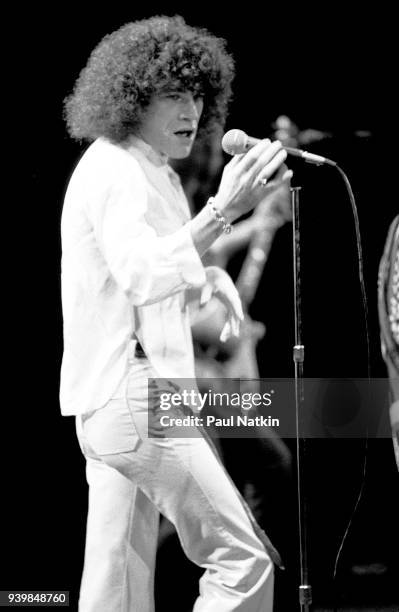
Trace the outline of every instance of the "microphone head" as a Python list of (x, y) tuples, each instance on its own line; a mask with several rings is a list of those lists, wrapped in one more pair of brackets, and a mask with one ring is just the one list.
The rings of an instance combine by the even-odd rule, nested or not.
[(239, 129), (232, 129), (225, 133), (222, 139), (221, 145), (224, 151), (230, 155), (235, 155), (245, 153), (247, 149), (248, 143), (248, 138), (247, 134), (243, 131)]

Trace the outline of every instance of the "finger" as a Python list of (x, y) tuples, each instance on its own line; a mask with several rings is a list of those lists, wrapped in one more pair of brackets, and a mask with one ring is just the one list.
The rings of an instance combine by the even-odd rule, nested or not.
[(285, 160), (287, 156), (287, 152), (281, 148), (272, 159), (264, 166), (259, 166), (259, 174), (255, 176), (255, 180), (260, 184), (263, 179), (266, 179), (266, 181), (274, 174)]
[(226, 290), (225, 296), (228, 301), (227, 305), (231, 313), (231, 315), (236, 317), (237, 319), (242, 320), (244, 319), (244, 315), (242, 307), (241, 299), (236, 289), (233, 285), (228, 292)]
[(287, 170), (287, 166), (284, 164), (282, 164), (278, 169), (273, 178), (276, 182), (281, 181), (285, 171)]
[[(274, 175), (261, 184), (265, 187), (272, 188), (275, 190), (286, 185), (287, 182), (288, 184), (293, 176), (293, 171), (289, 169), (283, 163)], [(258, 182), (262, 182), (264, 177), (263, 178), (263, 171), (257, 178)]]
[(240, 154), (234, 155), (231, 161), (232, 165), (234, 165), (240, 161), (244, 158), (246, 154), (244, 153)]
[(292, 178), (294, 173), (293, 172), (291, 169), (286, 169), (283, 174), (281, 180), (284, 182), (289, 182)]
[(220, 341), (222, 342), (226, 342), (231, 336), (231, 327), (229, 319), (225, 324), (223, 328), (219, 337)]
[(234, 317), (229, 317), (225, 324), (219, 337), (221, 342), (226, 342), (229, 338), (234, 337), (239, 337), (240, 327), (240, 321)]
[(206, 304), (210, 299), (212, 295), (212, 286), (208, 283), (206, 283), (201, 292), (200, 301), (200, 306), (202, 306)]
[[(271, 143), (270, 139), (263, 139), (253, 147), (245, 154), (243, 156), (241, 160), (240, 160), (243, 170), (247, 170), (251, 168), (257, 161), (264, 154), (270, 149), (269, 153), (270, 157), (274, 155), (275, 143)], [(277, 143), (280, 141), (274, 141)], [(281, 149), (281, 142), (280, 147)]]
[[(286, 186), (287, 183), (289, 183), (293, 176), (293, 171), (286, 168), (284, 170), (284, 163), (275, 175), (267, 181), (267, 187), (271, 187), (277, 189), (280, 187)], [(258, 182), (262, 180), (262, 176), (259, 176)]]
[(213, 290), (214, 294), (220, 299), (227, 309), (230, 314), (235, 316), (239, 319), (243, 319), (244, 317), (240, 296), (233, 282), (226, 273), (222, 278), (220, 278)]
[(237, 154), (239, 155), (234, 155), (229, 162), (225, 165), (224, 169), (229, 168), (233, 168), (244, 158), (246, 154)]
[(285, 174), (290, 173), (292, 174), (292, 170), (288, 169), (284, 162), (278, 169), (273, 178), (273, 182), (275, 181), (276, 183), (281, 182), (285, 179), (284, 178)]
[[(255, 146), (246, 156), (247, 158), (251, 153), (254, 158), (252, 163), (247, 165), (247, 169), (254, 173), (259, 173), (264, 167), (268, 165), (277, 154), (283, 150), (281, 142), (277, 140), (272, 143), (268, 146), (259, 151), (255, 156), (254, 152), (256, 148)], [(245, 157), (242, 161), (242, 163), (246, 163)]]
[(235, 317), (233, 319), (232, 317), (231, 324), (232, 332), (233, 336), (238, 337), (239, 337), (240, 329), (240, 320)]

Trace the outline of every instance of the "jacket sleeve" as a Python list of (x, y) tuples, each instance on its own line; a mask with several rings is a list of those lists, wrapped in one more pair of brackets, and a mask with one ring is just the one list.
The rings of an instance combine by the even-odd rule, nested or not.
[(87, 192), (88, 212), (102, 254), (113, 276), (135, 306), (139, 306), (156, 302), (185, 288), (202, 286), (206, 281), (205, 271), (198, 253), (194, 245), (188, 223), (177, 231), (165, 236), (159, 237), (151, 226), (146, 222), (145, 215), (147, 208), (147, 179), (137, 160), (123, 157), (114, 168), (104, 168), (104, 176), (97, 174), (97, 178), (92, 180)]

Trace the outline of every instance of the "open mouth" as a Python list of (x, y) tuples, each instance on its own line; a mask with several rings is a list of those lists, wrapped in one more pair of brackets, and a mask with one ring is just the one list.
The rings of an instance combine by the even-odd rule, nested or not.
[(178, 130), (175, 132), (174, 133), (176, 136), (191, 139), (194, 134), (194, 130), (190, 129), (186, 129), (188, 130)]

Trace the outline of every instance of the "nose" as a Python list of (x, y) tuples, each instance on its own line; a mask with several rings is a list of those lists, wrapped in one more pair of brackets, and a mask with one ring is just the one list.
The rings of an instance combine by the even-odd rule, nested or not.
[(195, 97), (192, 94), (188, 94), (183, 103), (180, 113), (180, 119), (183, 119), (193, 121), (198, 121), (200, 117), (202, 108), (202, 100), (193, 98)]

